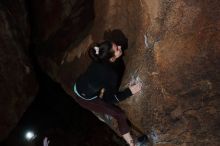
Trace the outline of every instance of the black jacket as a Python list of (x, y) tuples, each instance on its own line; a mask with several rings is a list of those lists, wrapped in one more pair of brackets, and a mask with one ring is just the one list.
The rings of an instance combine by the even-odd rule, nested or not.
[(103, 97), (103, 100), (109, 103), (116, 103), (123, 100), (132, 95), (132, 94), (129, 88), (127, 88), (122, 91), (118, 91), (120, 85), (124, 70), (124, 63), (122, 59), (120, 58), (121, 59), (117, 59), (117, 61), (113, 63), (106, 63), (92, 62), (88, 68), (85, 73), (84, 73), (77, 79), (76, 84), (77, 90), (82, 97), (89, 99), (100, 94), (100, 91), (103, 87), (105, 90)]

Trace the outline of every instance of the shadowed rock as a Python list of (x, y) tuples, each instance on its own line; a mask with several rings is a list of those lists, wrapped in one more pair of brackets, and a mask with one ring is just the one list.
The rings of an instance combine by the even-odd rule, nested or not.
[(25, 9), (25, 4), (23, 0), (19, 1), (6, 0), (2, 0), (0, 3), (0, 51), (0, 141), (8, 135), (11, 130), (12, 130), (20, 119), (24, 112), (31, 102), (36, 94), (38, 88), (38, 84), (35, 78), (35, 75), (29, 55), (30, 31), (29, 24), (27, 18), (27, 13)]

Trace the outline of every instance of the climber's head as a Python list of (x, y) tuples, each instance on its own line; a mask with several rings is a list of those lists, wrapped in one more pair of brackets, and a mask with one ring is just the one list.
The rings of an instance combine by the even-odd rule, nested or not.
[(108, 41), (104, 41), (100, 43), (96, 43), (92, 45), (91, 46), (89, 49), (89, 54), (92, 59), (96, 61), (105, 62), (113, 62), (120, 57), (121, 57), (123, 52), (122, 51), (121, 46), (116, 45), (114, 42)]

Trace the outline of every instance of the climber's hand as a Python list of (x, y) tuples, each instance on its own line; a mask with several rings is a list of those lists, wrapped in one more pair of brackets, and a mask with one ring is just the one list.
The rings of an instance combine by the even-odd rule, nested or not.
[(132, 94), (135, 94), (141, 90), (141, 85), (142, 87), (141, 83), (137, 83), (137, 84), (130, 86), (129, 87), (130, 91), (131, 89)]

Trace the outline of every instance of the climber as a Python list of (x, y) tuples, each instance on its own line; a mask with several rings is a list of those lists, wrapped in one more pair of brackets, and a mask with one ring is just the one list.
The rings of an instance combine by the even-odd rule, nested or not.
[(113, 117), (117, 120), (120, 133), (124, 139), (130, 146), (135, 146), (134, 141), (130, 133), (129, 128), (126, 117), (123, 111), (118, 107), (113, 104), (119, 102), (140, 91), (141, 89), (141, 84), (136, 84), (131, 86), (127, 88), (122, 91), (118, 91), (119, 84), (121, 75), (120, 74), (120, 65), (123, 69), (123, 62), (122, 57), (124, 52), (122, 47), (111, 41), (106, 40), (100, 43), (95, 43), (90, 46), (88, 52), (93, 61), (92, 62), (84, 73), (80, 75), (76, 82), (72, 85), (72, 89), (77, 96), (73, 98), (83, 107), (93, 112), (95, 112), (109, 115)]

